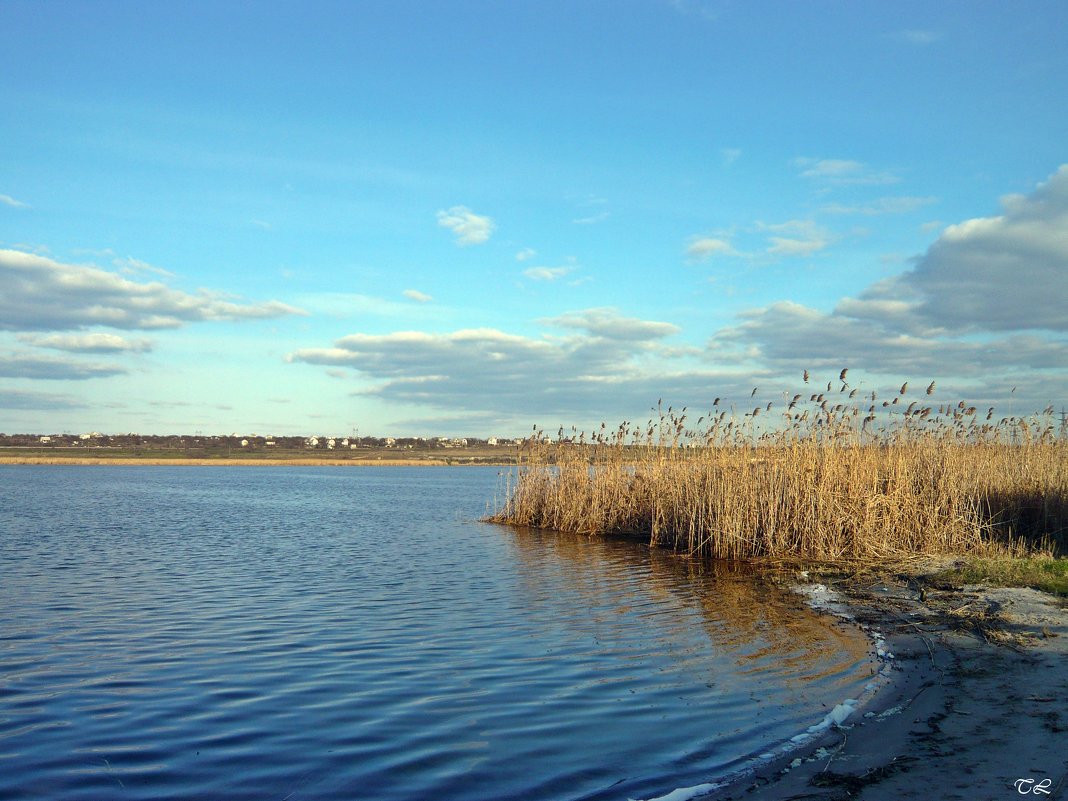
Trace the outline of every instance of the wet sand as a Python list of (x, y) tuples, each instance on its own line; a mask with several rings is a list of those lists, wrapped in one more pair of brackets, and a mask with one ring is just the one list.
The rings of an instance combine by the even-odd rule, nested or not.
[(1019, 798), (1064, 798), (1068, 790), (1068, 613), (1065, 602), (1035, 590), (966, 588), (962, 591), (920, 590), (917, 584), (896, 581), (873, 584), (845, 583), (836, 587), (858, 624), (880, 631), (886, 640), (882, 647), (893, 654), (890, 684), (847, 720), (789, 754), (777, 758), (701, 799), (759, 799), (763, 801), (933, 799), (965, 799), (972, 801)]

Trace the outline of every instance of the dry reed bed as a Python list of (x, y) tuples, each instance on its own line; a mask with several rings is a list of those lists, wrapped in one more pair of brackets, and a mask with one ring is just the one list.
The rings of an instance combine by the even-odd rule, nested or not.
[[(926, 555), (1064, 552), (1068, 527), (1068, 439), (1053, 426), (1052, 409), (1028, 418), (993, 419), (993, 409), (980, 412), (962, 402), (953, 405), (912, 402), (905, 408), (907, 384), (887, 402), (868, 392), (858, 401), (842, 370), (840, 390), (784, 397), (782, 415), (776, 418), (772, 402), (740, 416), (715, 410), (688, 428), (685, 409), (662, 411), (642, 429), (625, 422), (613, 433), (580, 434), (550, 442), (537, 431), (521, 453), (520, 468), (506, 489), (506, 502), (488, 519), (502, 523), (584, 533), (639, 535), (653, 543), (713, 558), (740, 559), (758, 557), (840, 560)], [(933, 382), (921, 398), (930, 401)]]

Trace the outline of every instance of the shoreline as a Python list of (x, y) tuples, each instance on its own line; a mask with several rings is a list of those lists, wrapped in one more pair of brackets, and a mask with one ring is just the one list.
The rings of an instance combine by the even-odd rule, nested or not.
[(512, 463), (448, 457), (419, 459), (387, 459), (383, 458), (355, 459), (275, 458), (252, 459), (223, 457), (219, 458), (113, 457), (64, 457), (8, 456), (0, 456), (0, 465), (82, 465), (161, 466), (209, 466), (224, 467), (267, 466), (275, 467), (298, 466), (362, 467), (371, 466), (422, 466), (431, 467), (484, 466), (509, 467)]
[(1068, 714), (1062, 707), (1068, 695), (1068, 606), (1053, 596), (1030, 589), (965, 587), (962, 591), (921, 590), (902, 579), (868, 583), (853, 579), (834, 587), (844, 607), (823, 611), (852, 618), (888, 655), (889, 681), (842, 722), (711, 789), (688, 796), (706, 801), (764, 801), (926, 798), (998, 799), (1033, 793), (1053, 800), (1067, 792)]

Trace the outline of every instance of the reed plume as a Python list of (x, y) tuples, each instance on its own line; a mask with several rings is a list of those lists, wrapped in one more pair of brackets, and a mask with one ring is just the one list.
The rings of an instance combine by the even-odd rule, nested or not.
[(693, 554), (730, 559), (765, 557), (839, 560), (943, 554), (1065, 551), (1068, 540), (1068, 440), (1056, 433), (1049, 413), (991, 423), (964, 401), (898, 406), (898, 398), (908, 390), (905, 382), (890, 402), (840, 403), (819, 394), (785, 393), (779, 417), (764, 403), (739, 417), (715, 410), (721, 399), (691, 428), (685, 410), (661, 409), (642, 427), (625, 421), (611, 433), (605, 425), (588, 438), (585, 433), (552, 441), (536, 430), (520, 451), (520, 464), (501, 506), (489, 519), (495, 522), (597, 535), (628, 535)]

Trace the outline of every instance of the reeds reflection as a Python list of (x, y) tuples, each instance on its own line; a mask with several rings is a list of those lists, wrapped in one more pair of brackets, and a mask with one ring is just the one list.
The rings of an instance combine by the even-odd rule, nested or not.
[[(743, 563), (695, 559), (637, 543), (519, 527), (508, 529), (516, 560), (522, 565), (519, 591), (525, 608), (536, 618), (549, 593), (559, 593), (562, 585), (573, 595), (574, 613), (558, 620), (562, 647), (570, 640), (593, 635), (605, 649), (617, 652), (638, 642), (679, 649), (677, 660), (694, 660), (694, 669), (706, 674), (711, 681), (733, 681), (738, 676), (756, 672), (791, 692), (804, 692), (806, 685), (845, 686), (869, 675), (870, 643), (857, 628), (809, 610), (798, 596), (772, 583)], [(634, 653), (635, 662), (641, 662), (643, 644)]]

